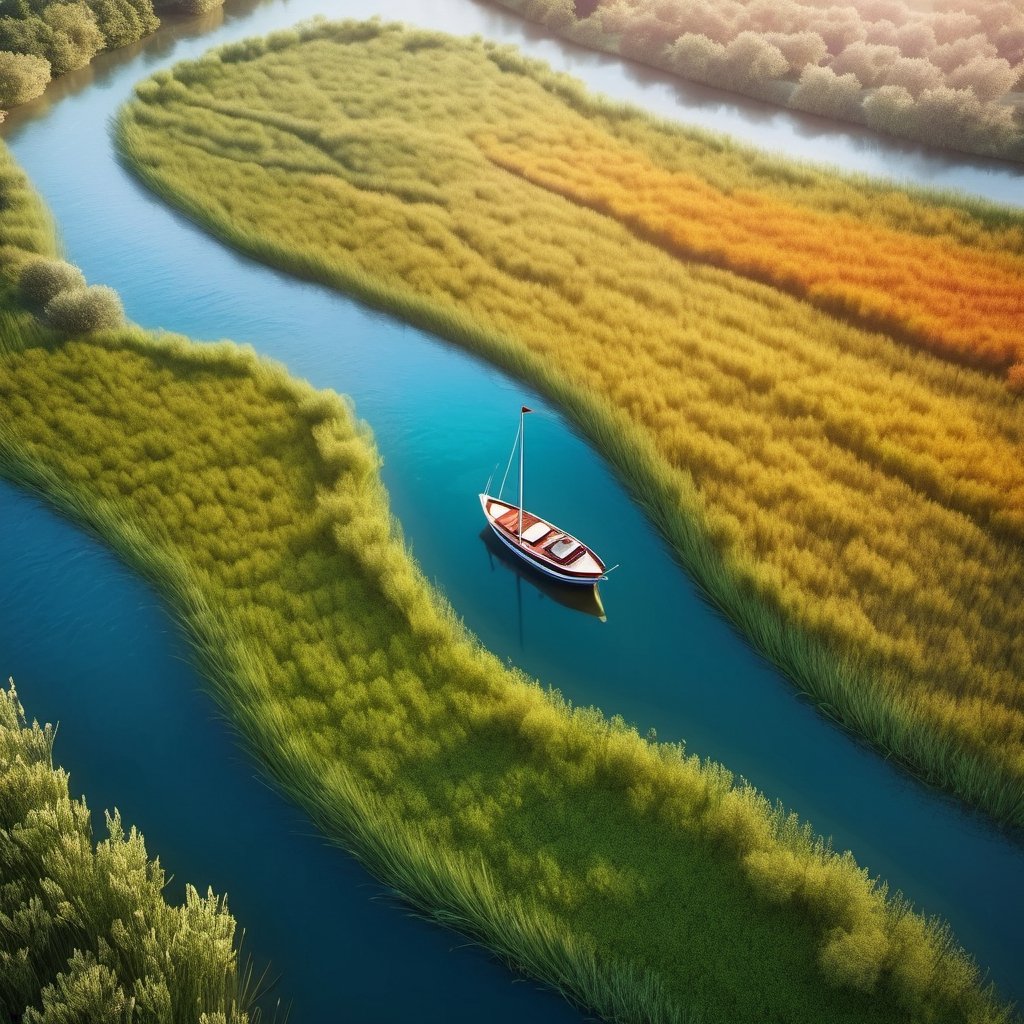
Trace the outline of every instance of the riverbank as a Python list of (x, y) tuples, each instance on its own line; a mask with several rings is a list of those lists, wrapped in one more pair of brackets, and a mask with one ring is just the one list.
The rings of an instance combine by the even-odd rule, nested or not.
[(630, 1019), (671, 1019), (696, 1004), (712, 1019), (755, 1019), (767, 1004), (795, 1019), (864, 1020), (935, 1011), (941, 1019), (1003, 1019), (942, 933), (890, 901), (846, 858), (829, 854), (810, 833), (716, 766), (687, 756), (675, 745), (654, 746), (592, 712), (572, 711), (480, 650), (418, 574), (390, 521), (372, 446), (341, 400), (291, 380), (281, 370), (232, 345), (201, 346), (131, 330), (61, 342), (21, 330), (8, 338), (0, 431), (5, 471), (99, 533), (162, 589), (196, 640), (198, 654), (221, 700), (279, 784), (307, 808), (328, 834), (355, 849), (380, 875), (442, 921), (480, 936), (502, 953), (604, 1013)]
[[(580, 45), (636, 61), (691, 80), (788, 108), (870, 127), (877, 132), (914, 139), (932, 146), (1019, 161), (1024, 157), (1024, 109), (1019, 88), (1022, 14), (992, 6), (954, 12), (895, 8), (878, 17), (879, 9), (856, 3), (833, 7), (824, 18), (814, 5), (790, 4), (768, 15), (756, 6), (735, 2), (715, 11), (682, 3), (616, 5), (593, 0), (577, 4), (563, 0), (496, 0), (500, 5)], [(945, 38), (937, 46), (936, 31)], [(911, 52), (900, 54), (906, 42)]]
[[(892, 757), (1011, 824), (1023, 813), (1013, 621), (1019, 580), (1015, 401), (993, 377), (948, 366), (879, 334), (840, 324), (781, 291), (675, 257), (637, 237), (637, 220), (595, 199), (593, 181), (584, 206), (564, 202), (564, 189), (503, 170), (525, 152), (546, 177), (567, 174), (551, 144), (582, 139), (598, 153), (631, 152), (662, 175), (688, 173), (704, 188), (785, 202), (801, 216), (834, 215), (845, 230), (890, 231), (906, 247), (935, 245), (943, 225), (980, 260), (1003, 264), (1001, 248), (1019, 246), (1020, 218), (1008, 210), (797, 168), (589, 97), (578, 85), (500, 48), (378, 26), (349, 41), (316, 28), (277, 37), (268, 51), (252, 41), (145, 84), (122, 120), (122, 142), (134, 167), (150, 185), (239, 248), (387, 307), (470, 347), (553, 395), (619, 470), (710, 596), (806, 692)], [(288, 64), (290, 49), (301, 45), (314, 65), (338, 62), (330, 47), (344, 48), (342, 82), (322, 84), (318, 111), (345, 95), (329, 128), (305, 117), (311, 93), (263, 92), (262, 68)], [(661, 231), (673, 231), (672, 211), (647, 204)], [(917, 314), (897, 304), (889, 310), (910, 328)], [(392, 81), (376, 73), (375, 59), (386, 52)], [(517, 197), (513, 207), (496, 205), (497, 195)], [(739, 271), (741, 244), (728, 256)]]

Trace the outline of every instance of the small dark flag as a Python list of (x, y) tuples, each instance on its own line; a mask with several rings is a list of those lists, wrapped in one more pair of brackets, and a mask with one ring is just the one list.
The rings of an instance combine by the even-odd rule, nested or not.
[(521, 408), (521, 413), (530, 413), (533, 411), (529, 408), (524, 405)]

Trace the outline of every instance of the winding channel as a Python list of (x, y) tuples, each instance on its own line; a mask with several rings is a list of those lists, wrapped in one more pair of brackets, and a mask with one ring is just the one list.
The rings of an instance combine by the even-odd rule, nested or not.
[[(199, 337), (244, 340), (314, 383), (349, 394), (376, 434), (392, 504), (418, 560), (486, 645), (581, 703), (592, 703), (723, 762), (795, 810), (926, 911), (944, 916), (1006, 995), (1024, 1004), (1024, 848), (956, 804), (911, 780), (818, 715), (705, 604), (603, 462), (539, 396), (453, 346), (327, 290), (290, 279), (226, 249), (145, 192), (115, 161), (107, 124), (137, 80), (227, 40), (269, 32), (315, 14), (385, 17), (512, 42), (608, 94), (802, 158), (823, 154), (845, 167), (963, 191), (1003, 202), (1024, 202), (1021, 169), (991, 161), (959, 159), (741, 102), (546, 37), (510, 14), (469, 0), (272, 0), (258, 5), (243, 0), (205, 18), (168, 25), (148, 41), (57, 82), (41, 100), (15, 112), (3, 129), (7, 141), (54, 213), (68, 253), (92, 281), (117, 287), (133, 320)], [(248, 932), (247, 949), (282, 975), (280, 992), (294, 1001), (293, 1020), (571, 1020), (579, 1016), (551, 993), (520, 983), (483, 952), (396, 910), (354, 862), (330, 850), (298, 813), (262, 786), (201, 688), (180, 635), (151, 592), (86, 536), (5, 484), (0, 489), (0, 675), (14, 674), (31, 715), (63, 722), (57, 753), (96, 812), (116, 803), (178, 878), (225, 891)], [(528, 487), (555, 521), (565, 521), (620, 568), (603, 590), (607, 622), (565, 605), (518, 573), (484, 541), (476, 493), (511, 444), (519, 402), (533, 406)]]

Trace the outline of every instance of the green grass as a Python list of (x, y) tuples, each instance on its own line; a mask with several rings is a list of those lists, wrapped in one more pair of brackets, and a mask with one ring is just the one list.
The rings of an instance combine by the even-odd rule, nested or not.
[[(624, 154), (660, 182), (687, 175), (715, 193), (783, 207), (797, 219), (831, 217), (860, 232), (888, 231), (910, 267), (947, 244), (1010, 267), (1024, 250), (1024, 221), (1013, 211), (795, 165), (607, 102), (509, 48), (373, 23), (322, 24), (230, 46), (143, 82), (121, 116), (117, 135), (126, 161), (151, 188), (233, 245), (267, 262), (348, 291), (479, 352), (554, 398), (612, 463), (711, 599), (824, 710), (912, 771), (1012, 825), (1024, 825), (1024, 646), (1019, 627), (1024, 588), (1020, 402), (993, 376), (959, 367), (827, 314), (785, 291), (645, 242), (630, 219), (577, 204), (498, 163), (531, 162), (549, 174), (562, 151), (606, 154), (580, 167), (608, 171), (610, 157)], [(653, 206), (644, 222), (672, 224), (671, 210)], [(850, 269), (839, 251), (831, 268), (837, 281)]]
[(106, 814), (107, 837), (94, 844), (90, 814), (84, 799), (70, 799), (68, 774), (52, 764), (55, 729), (27, 724), (13, 685), (0, 691), (0, 942), (0, 1019), (28, 1024), (71, 1024), (75, 1022), (194, 1024), (201, 1018), (211, 1024), (246, 1024), (261, 1017), (252, 1006), (250, 980), (239, 968), (233, 919), (224, 900), (210, 892), (204, 897), (188, 885), (183, 906), (168, 905), (162, 892), (167, 881), (158, 861), (149, 860), (143, 838), (133, 827), (127, 833), (117, 812)]
[(268, 773), (324, 830), (421, 910), (485, 943), (513, 963), (613, 1021), (1003, 1021), (1011, 1019), (939, 922), (926, 922), (796, 819), (717, 766), (671, 745), (651, 745), (621, 723), (568, 705), (484, 651), (416, 568), (391, 517), (372, 440), (343, 399), (290, 378), (283, 369), (229, 343), (207, 346), (132, 329), (61, 339), (8, 320), (0, 385), (0, 470), (92, 529), (160, 589), (188, 631), (213, 690)]

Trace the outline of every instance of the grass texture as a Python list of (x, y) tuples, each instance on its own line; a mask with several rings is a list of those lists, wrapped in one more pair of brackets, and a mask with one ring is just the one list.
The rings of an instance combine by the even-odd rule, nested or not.
[[(152, 188), (237, 247), (274, 264), (339, 287), (464, 344), (549, 393), (614, 464), (713, 601), (821, 707), (910, 769), (1010, 824), (1024, 824), (1024, 570), (1024, 431), (1019, 402), (995, 376), (963, 368), (864, 326), (875, 319), (962, 357), (973, 312), (993, 333), (970, 357), (1010, 348), (1020, 296), (1022, 218), (1006, 210), (931, 193), (911, 192), (780, 161), (592, 97), (576, 82), (503, 47), (371, 22), (321, 25), (230, 46), (143, 82), (119, 119), (119, 142), (126, 161)], [(803, 259), (786, 224), (797, 224), (817, 258)]]
[(187, 885), (184, 906), (170, 906), (164, 899), (165, 874), (157, 861), (149, 861), (143, 838), (133, 827), (127, 834), (116, 811), (106, 815), (107, 838), (94, 844), (89, 810), (83, 800), (70, 799), (68, 774), (52, 764), (54, 728), (27, 724), (13, 685), (0, 691), (0, 929), (0, 1019), (31, 1024), (71, 1024), (78, 1021), (138, 1024), (247, 1024), (260, 1018), (257, 1010), (250, 1019), (246, 978), (238, 969), (234, 921), (222, 899), (210, 892), (204, 897)]
[[(358, 854), (378, 876), (430, 915), (484, 942), (512, 962), (614, 1021), (1005, 1022), (1010, 1019), (941, 923), (925, 920), (799, 821), (722, 768), (670, 744), (654, 745), (594, 710), (574, 709), (484, 651), (419, 573), (390, 515), (373, 442), (343, 399), (290, 378), (283, 369), (231, 344), (203, 345), (128, 329), (61, 339), (21, 319), (0, 320), (0, 470), (91, 528), (160, 588), (185, 626), (215, 692), (270, 775), (333, 839)], [(30, 208), (0, 202), (15, 219)]]

